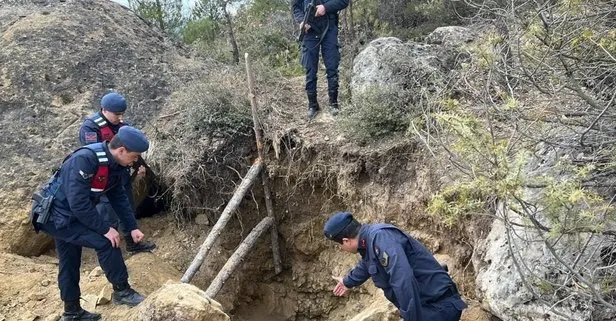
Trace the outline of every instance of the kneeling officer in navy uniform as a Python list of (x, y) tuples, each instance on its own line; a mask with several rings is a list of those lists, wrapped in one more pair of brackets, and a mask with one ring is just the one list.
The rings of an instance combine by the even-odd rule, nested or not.
[(325, 224), (324, 233), (327, 238), (339, 243), (342, 250), (351, 253), (359, 253), (362, 260), (343, 278), (335, 278), (338, 282), (333, 291), (336, 296), (343, 296), (348, 289), (362, 284), (371, 277), (375, 286), (383, 290), (385, 295), (399, 310), (401, 316), (404, 321), (459, 321), (462, 310), (468, 306), (462, 300), (453, 281), (445, 270), (422, 244), (393, 225), (385, 224), (361, 224), (348, 212), (336, 212)]
[(67, 157), (58, 172), (56, 172), (45, 187), (33, 196), (32, 221), (36, 230), (41, 230), (52, 236), (55, 242), (59, 261), (58, 283), (65, 310), (62, 320), (101, 320), (101, 315), (83, 310), (80, 305), (80, 289), (79, 284), (82, 247), (93, 248), (96, 252), (98, 261), (114, 291), (112, 297), (113, 303), (134, 306), (143, 301), (144, 297), (131, 288), (128, 282), (128, 273), (119, 247), (120, 239), (118, 232), (111, 224), (100, 215), (95, 206), (102, 195), (106, 195), (114, 209), (130, 232), (133, 241), (138, 244), (145, 236), (138, 228), (133, 211), (122, 183), (126, 170), (149, 146), (149, 142), (142, 132), (133, 127), (123, 126), (109, 143), (104, 142), (88, 145), (77, 150)]

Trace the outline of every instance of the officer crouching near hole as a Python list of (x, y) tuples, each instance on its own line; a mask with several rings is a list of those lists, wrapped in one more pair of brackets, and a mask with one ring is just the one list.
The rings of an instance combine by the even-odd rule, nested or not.
[(132, 208), (122, 183), (127, 168), (144, 152), (149, 148), (149, 142), (143, 133), (134, 127), (123, 126), (109, 143), (96, 143), (81, 147), (65, 158), (60, 168), (41, 191), (34, 194), (31, 218), (36, 231), (41, 230), (54, 238), (59, 262), (58, 284), (64, 305), (63, 321), (86, 321), (101, 320), (101, 315), (83, 310), (80, 305), (80, 289), (79, 284), (82, 247), (93, 248), (96, 252), (98, 261), (108, 280), (113, 286), (112, 303), (122, 305), (135, 306), (144, 300), (143, 296), (131, 288), (128, 282), (128, 273), (119, 246), (120, 240), (118, 231), (100, 215), (95, 206), (102, 195), (106, 195), (123, 224), (127, 227), (134, 242), (139, 243), (145, 236), (138, 228)]
[(327, 238), (338, 243), (343, 251), (361, 254), (361, 259), (357, 264), (344, 278), (334, 277), (337, 283), (333, 291), (335, 296), (342, 296), (351, 288), (362, 284), (371, 277), (376, 287), (382, 289), (387, 299), (399, 309), (402, 320), (407, 321), (459, 321), (462, 310), (468, 306), (462, 300), (453, 281), (445, 269), (422, 244), (395, 226), (388, 224), (362, 224), (355, 220), (350, 212), (337, 212), (324, 224), (324, 233)]

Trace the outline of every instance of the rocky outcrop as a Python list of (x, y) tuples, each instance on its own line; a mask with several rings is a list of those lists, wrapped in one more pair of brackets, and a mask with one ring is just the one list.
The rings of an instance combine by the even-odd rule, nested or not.
[(431, 33), (427, 36), (425, 41), (430, 44), (441, 45), (447, 48), (456, 48), (461, 46), (472, 41), (476, 38), (473, 32), (469, 29), (465, 27), (457, 26), (447, 26), (443, 27), (438, 27)]
[[(602, 250), (614, 242), (607, 235), (584, 233), (561, 234), (557, 231), (550, 232), (534, 227), (527, 217), (522, 217), (518, 212), (500, 206), (495, 214), (496, 218), (492, 223), (486, 238), (478, 240), (473, 261), (477, 274), (476, 278), (477, 292), (483, 303), (494, 315), (505, 321), (530, 320), (548, 321), (553, 320), (613, 320), (614, 314), (605, 304), (592, 297), (594, 291), (607, 302), (611, 301), (614, 291), (609, 285), (614, 280), (612, 268), (602, 260)], [(562, 175), (555, 170), (558, 159), (557, 153), (545, 153), (537, 152), (544, 157), (542, 164), (531, 164), (526, 168), (528, 177), (536, 177), (542, 175), (558, 178)], [(526, 200), (532, 202), (545, 192), (535, 188), (526, 190)], [(539, 212), (535, 218), (541, 226), (553, 226), (549, 219)]]
[(192, 285), (188, 284), (178, 284), (168, 283), (152, 294), (136, 308), (130, 311), (125, 320), (136, 321), (229, 321), (230, 319), (222, 310), (221, 304), (207, 297), (204, 292)]
[(447, 79), (447, 74), (452, 70), (457, 68), (460, 61), (467, 59), (468, 55), (462, 46), (476, 38), (471, 29), (455, 26), (436, 28), (426, 39), (426, 43), (412, 42), (414, 41), (404, 42), (394, 37), (379, 38), (369, 43), (354, 59), (351, 89), (353, 97), (361, 97), (361, 93), (370, 87), (395, 89), (399, 91), (408, 91), (411, 96), (426, 90), (433, 92), (442, 89)]
[(349, 321), (396, 321), (400, 320), (400, 316), (396, 308), (384, 298), (376, 299), (375, 302), (363, 310)]
[(412, 88), (418, 88), (437, 84), (443, 81), (444, 77), (438, 46), (412, 42), (404, 42), (394, 37), (387, 37), (374, 40), (354, 58), (353, 73), (351, 84), (351, 91), (354, 98), (369, 87), (386, 87), (401, 90)]

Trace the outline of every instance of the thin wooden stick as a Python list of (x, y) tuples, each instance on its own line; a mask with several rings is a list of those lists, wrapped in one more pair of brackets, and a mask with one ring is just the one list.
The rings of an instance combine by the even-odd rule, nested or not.
[[(264, 170), (261, 174), (266, 206), (268, 217), (271, 217), (273, 222), (271, 230), (271, 241), (272, 247), (273, 263), (276, 275), (282, 273), (282, 265), (281, 261), (277, 227), (273, 207), (271, 194), (268, 179), (267, 170)], [(257, 148), (259, 158), (265, 162), (263, 147), (263, 141), (257, 108), (256, 96), (254, 90), (254, 80), (250, 63), (249, 54), (245, 52), (245, 60), (248, 83), (251, 107), (252, 111), (254, 129)]]

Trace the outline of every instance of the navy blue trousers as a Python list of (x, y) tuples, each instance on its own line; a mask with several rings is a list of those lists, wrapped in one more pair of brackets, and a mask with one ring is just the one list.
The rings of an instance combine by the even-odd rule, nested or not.
[(320, 44), (321, 33), (310, 30), (306, 34), (303, 41), (302, 48), (301, 64), (304, 68), (306, 73), (305, 84), (305, 90), (309, 93), (316, 93), (317, 89), (317, 76), (319, 64), (319, 53), (321, 52), (325, 65), (328, 84), (328, 91), (338, 91), (339, 84), (338, 77), (338, 69), (340, 61), (340, 55), (338, 39), (338, 26), (334, 23), (330, 21), (330, 25)]
[(128, 274), (126, 266), (124, 262), (120, 248), (113, 248), (110, 241), (102, 235), (96, 233), (78, 222), (73, 222), (66, 228), (56, 229), (52, 219), (48, 223), (40, 226), (42, 230), (54, 238), (57, 253), (59, 261), (58, 284), (60, 291), (62, 301), (72, 301), (79, 300), (81, 294), (79, 284), (82, 247), (91, 248), (95, 250), (97, 255), (99, 264), (105, 273), (107, 280), (114, 285), (123, 285), (128, 283)]
[(434, 320), (443, 321), (459, 321), (461, 316), (462, 310), (468, 306), (464, 303), (458, 295), (454, 296), (438, 302), (425, 305), (422, 306), (422, 312), (423, 320), (428, 321)]

